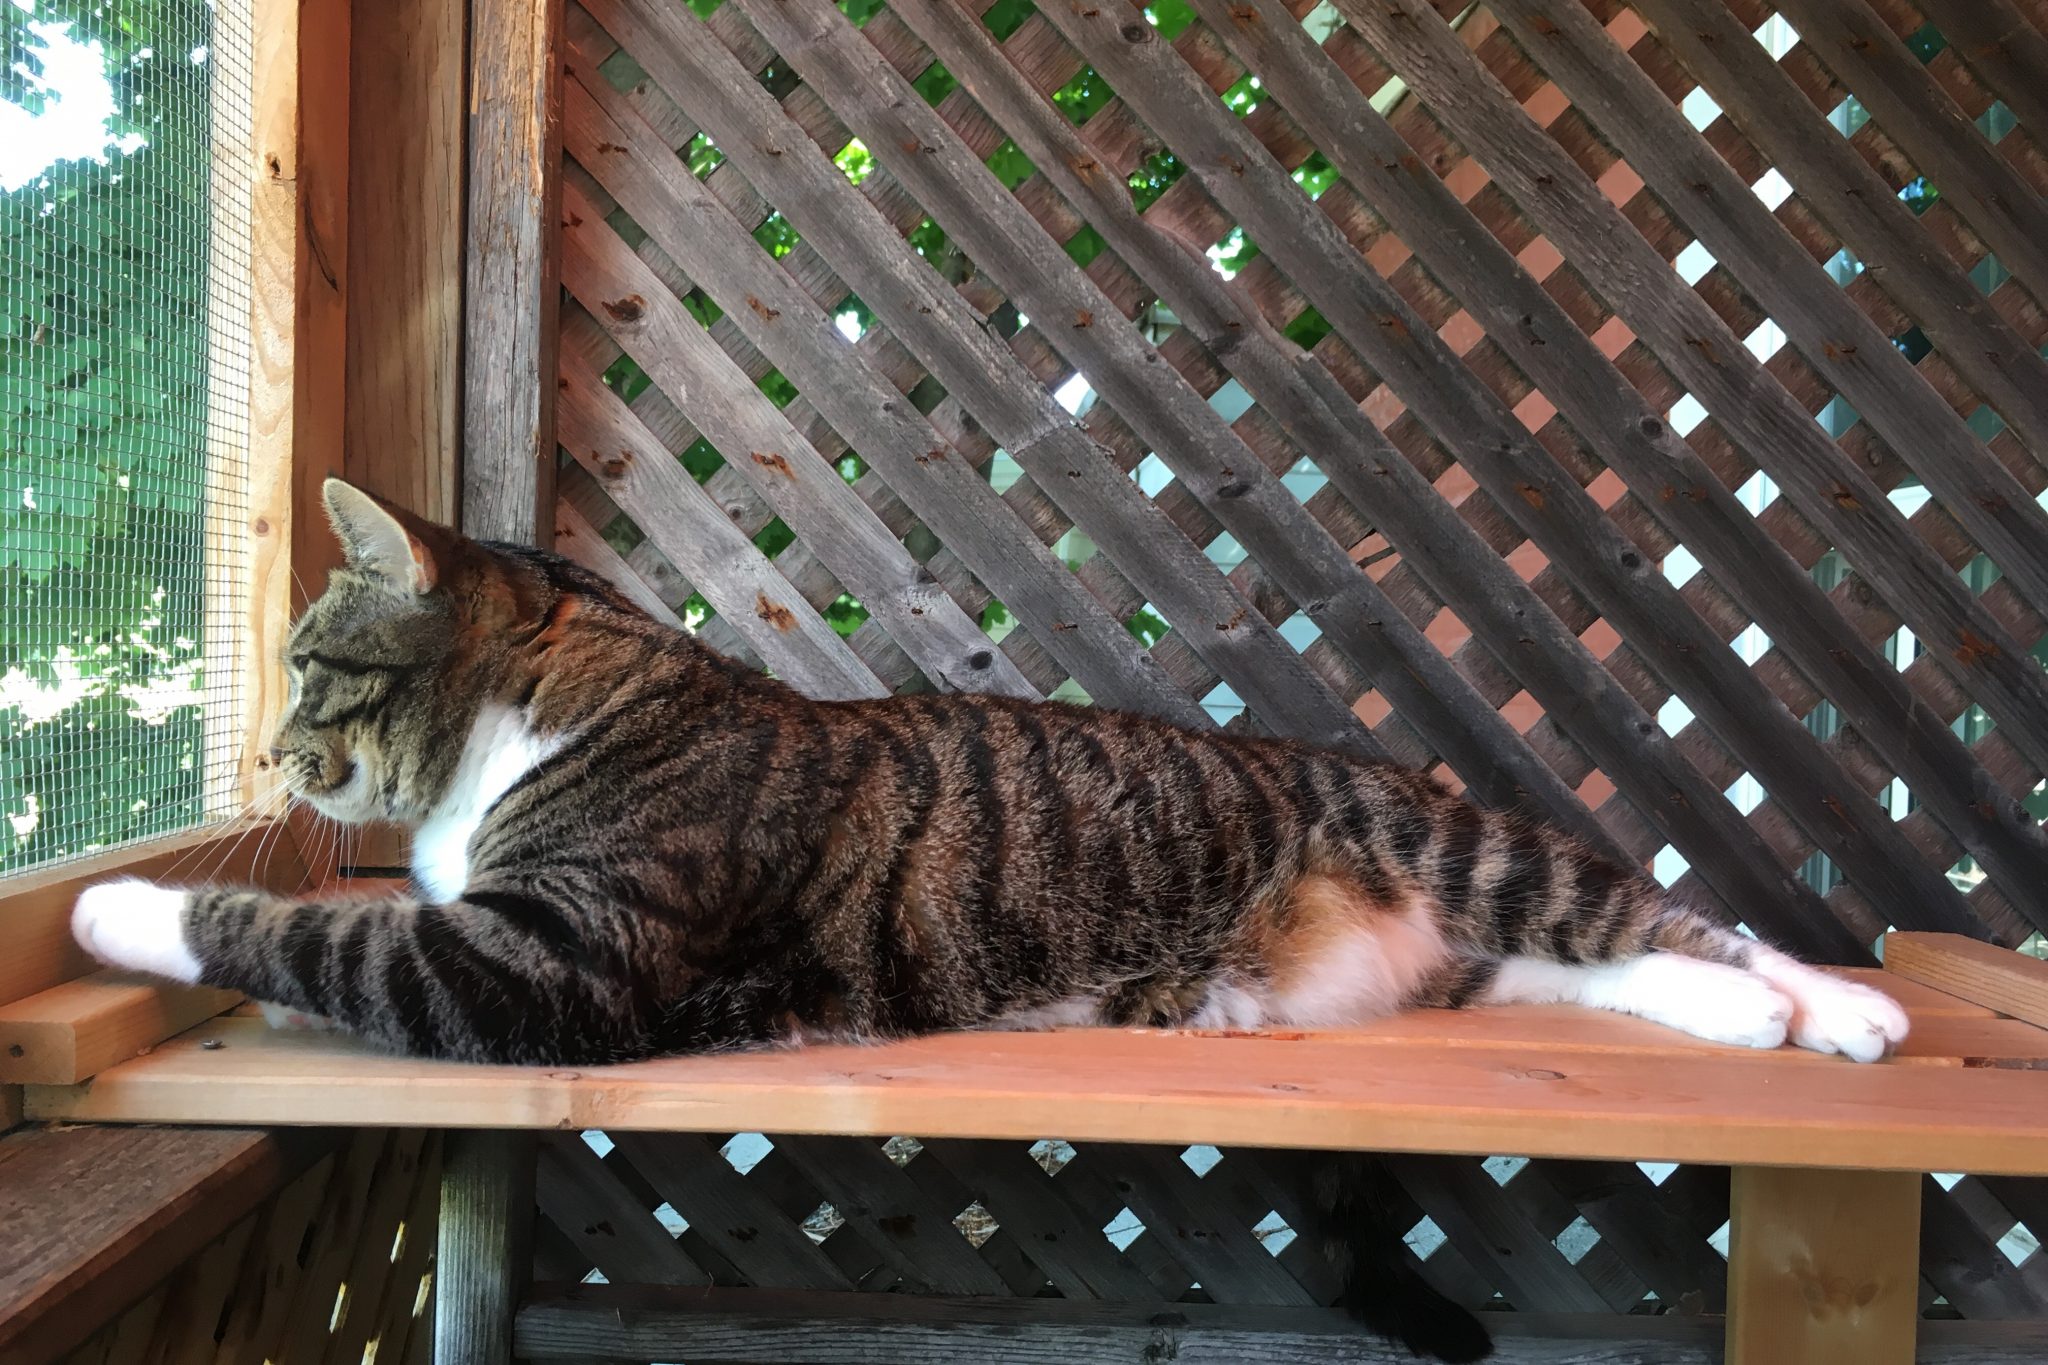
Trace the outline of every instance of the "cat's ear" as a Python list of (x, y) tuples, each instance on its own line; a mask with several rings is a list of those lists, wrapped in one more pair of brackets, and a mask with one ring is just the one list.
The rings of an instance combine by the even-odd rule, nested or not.
[(436, 587), (445, 566), (438, 562), (434, 544), (443, 539), (433, 528), (391, 507), (340, 479), (328, 478), (323, 485), (323, 503), (350, 568), (382, 578), (399, 591), (422, 595)]

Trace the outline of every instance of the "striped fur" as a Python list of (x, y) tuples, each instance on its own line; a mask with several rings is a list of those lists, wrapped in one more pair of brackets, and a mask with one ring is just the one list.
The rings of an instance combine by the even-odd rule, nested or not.
[[(1344, 1024), (1409, 1006), (1572, 998), (1660, 1018), (1695, 983), (1744, 1007), (1733, 1020), (1667, 1018), (1706, 1036), (1774, 1046), (1791, 1030), (1806, 1046), (1877, 1056), (1904, 1031), (1893, 1010), (1673, 903), (1653, 881), (1516, 812), (1475, 808), (1416, 773), (1282, 741), (1193, 732), (1142, 716), (965, 694), (822, 703), (739, 667), (641, 614), (613, 588), (568, 562), (528, 549), (471, 543), (332, 483), (328, 497), (350, 561), (294, 630), (288, 651), (298, 696), (275, 753), (294, 792), (338, 819), (392, 819), (422, 828), (422, 898), (309, 902), (235, 888), (192, 892), (180, 928), (203, 977), (422, 1055), (519, 1062), (586, 1063), (824, 1037), (875, 1039), (943, 1029), (1087, 1022), (1165, 1025)], [(119, 954), (118, 905), (104, 896), (89, 942), (104, 955)]]
[[(415, 827), (417, 895), (387, 899), (296, 899), (250, 889), (165, 890), (131, 882), (94, 887), (79, 900), (73, 931), (103, 961), (239, 990), (417, 1055), (522, 1063), (582, 1064), (825, 1038), (878, 1039), (944, 1029), (1090, 1023), (1238, 1027), (1348, 1024), (1404, 1007), (1568, 1000), (1638, 1014), (1732, 1044), (1805, 1046), (1874, 1061), (1904, 1036), (1905, 1018), (1885, 996), (1822, 974), (1675, 903), (1651, 880), (1518, 813), (1475, 808), (1416, 773), (1282, 741), (1193, 732), (1142, 716), (961, 694), (825, 703), (741, 668), (644, 615), (613, 588), (570, 563), (529, 549), (472, 543), (330, 482), (327, 502), (348, 559), (293, 632), (287, 656), (298, 694), (273, 752), (293, 793), (339, 820), (392, 819)], [(1370, 1162), (1307, 1165), (1300, 1199), (1360, 1318), (1441, 1359), (1478, 1359), (1487, 1334), (1417, 1277), (1380, 1207)]]

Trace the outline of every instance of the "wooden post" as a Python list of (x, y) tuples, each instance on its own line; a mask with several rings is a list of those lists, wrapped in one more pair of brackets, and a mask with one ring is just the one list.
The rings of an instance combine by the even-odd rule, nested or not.
[(471, 536), (550, 546), (553, 541), (555, 443), (553, 409), (559, 292), (556, 243), (560, 177), (560, 113), (563, 0), (472, 0), (471, 15), (468, 217), (466, 266), (462, 488), (462, 528)]
[(1726, 1365), (1912, 1365), (1916, 1352), (1921, 1177), (1913, 1173), (1738, 1167), (1733, 1171)]
[(496, 1365), (511, 1361), (514, 1315), (530, 1275), (536, 1147), (530, 1132), (455, 1130), (446, 1134), (434, 1288), (435, 1321), (434, 1360), (445, 1365)]

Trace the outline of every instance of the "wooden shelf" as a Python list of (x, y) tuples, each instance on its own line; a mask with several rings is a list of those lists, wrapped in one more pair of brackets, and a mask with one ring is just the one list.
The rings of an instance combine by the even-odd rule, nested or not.
[(1640, 1021), (1552, 1006), (1408, 1014), (1349, 1032), (1230, 1035), (1114, 1030), (945, 1035), (874, 1048), (844, 1046), (570, 1069), (475, 1066), (392, 1058), (330, 1034), (277, 1032), (249, 1017), (216, 1018), (79, 1086), (30, 1086), (25, 1103), (32, 1117), (121, 1122), (776, 1132), (1217, 1143), (1434, 1152), (2048, 1175), (2048, 1031), (1891, 976), (1883, 982), (1915, 1014), (1916, 1031), (1899, 1059), (1874, 1067), (1792, 1050), (1761, 1054), (1713, 1046)]

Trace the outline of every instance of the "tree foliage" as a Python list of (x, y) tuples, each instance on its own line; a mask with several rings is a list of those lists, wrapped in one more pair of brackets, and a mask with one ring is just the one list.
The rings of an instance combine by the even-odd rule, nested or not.
[(38, 0), (33, 12), (3, 5), (7, 57), (0, 96), (49, 128), (65, 98), (47, 87), (57, 39), (97, 45), (113, 100), (103, 158), (60, 159), (5, 196), (0, 215), (0, 394), (0, 461), (7, 477), (0, 491), (0, 807), (0, 871), (194, 823), (199, 814), (202, 776), (199, 664), (205, 603), (209, 205), (209, 7), (201, 0)]

